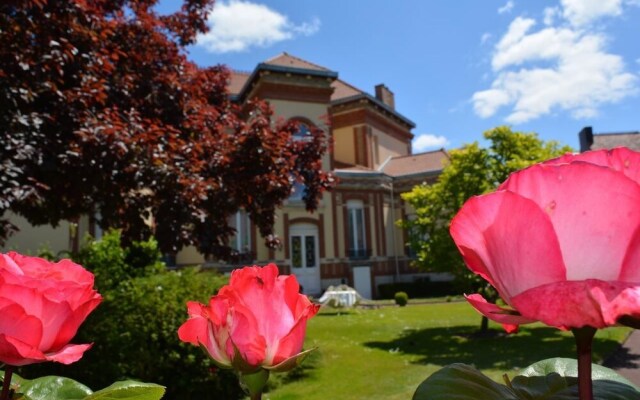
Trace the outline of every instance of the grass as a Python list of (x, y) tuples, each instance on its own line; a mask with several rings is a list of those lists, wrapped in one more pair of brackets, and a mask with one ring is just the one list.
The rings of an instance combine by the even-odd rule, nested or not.
[[(319, 347), (299, 369), (288, 375), (272, 376), (277, 386), (264, 396), (265, 400), (363, 399), (378, 400), (410, 399), (418, 384), (442, 366), (457, 362), (474, 365), (495, 380), (500, 380), (505, 371), (512, 377), (522, 368), (542, 359), (554, 357), (574, 357), (574, 343), (572, 334), (538, 324), (521, 327), (520, 333), (513, 335), (502, 335), (499, 325), (490, 325), (498, 334), (494, 337), (472, 338), (479, 327), (481, 317), (465, 302), (450, 303), (430, 304), (344, 311), (323, 310), (308, 323), (306, 348)], [(631, 330), (624, 328), (610, 328), (598, 332), (594, 345), (594, 360), (598, 362), (611, 353)]]

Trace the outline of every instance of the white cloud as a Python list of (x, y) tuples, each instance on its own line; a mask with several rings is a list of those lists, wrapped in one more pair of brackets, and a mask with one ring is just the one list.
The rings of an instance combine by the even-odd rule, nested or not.
[(491, 33), (484, 33), (481, 37), (481, 44), (484, 44), (488, 42), (493, 36)]
[(584, 26), (597, 19), (607, 16), (618, 16), (622, 14), (622, 0), (560, 0), (563, 8), (563, 16), (574, 26)]
[(290, 39), (298, 35), (308, 36), (318, 32), (321, 22), (317, 19), (297, 25), (289, 21), (288, 17), (273, 10), (264, 5), (241, 0), (231, 0), (229, 1), (218, 1), (208, 18), (208, 22), (210, 29), (209, 33), (198, 35), (197, 44), (202, 46), (211, 52), (220, 53), (244, 51), (252, 47), (265, 47), (277, 42)]
[(543, 21), (545, 25), (553, 25), (555, 21), (556, 17), (557, 17), (561, 15), (561, 11), (559, 7), (548, 7), (544, 9), (543, 14), (544, 16)]
[(512, 10), (514, 6), (514, 2), (512, 0), (508, 0), (506, 4), (498, 9), (498, 13), (501, 14), (510, 13)]
[[(522, 123), (559, 110), (570, 113), (574, 118), (589, 118), (597, 115), (602, 105), (619, 101), (638, 92), (640, 80), (638, 76), (626, 71), (624, 60), (618, 55), (607, 52), (608, 37), (603, 32), (578, 29), (568, 17), (566, 7), (561, 14), (559, 9), (544, 10), (546, 27), (534, 31), (536, 20), (529, 18), (517, 17), (511, 23), (506, 33), (496, 45), (492, 60), (492, 66), (495, 76), (490, 88), (474, 93), (471, 100), (477, 115), (484, 118), (492, 116), (504, 107), (512, 107), (505, 121), (516, 124)], [(563, 16), (570, 24), (554, 24), (554, 19)], [(602, 8), (599, 16), (614, 15), (605, 13)], [(593, 6), (589, 15), (597, 15)], [(563, 4), (576, 1), (572, 0), (562, 0)], [(591, 2), (583, 1), (583, 7)]]
[(440, 148), (449, 145), (449, 141), (446, 137), (438, 135), (426, 134), (422, 134), (415, 137), (412, 143), (414, 151), (421, 152), (429, 149)]

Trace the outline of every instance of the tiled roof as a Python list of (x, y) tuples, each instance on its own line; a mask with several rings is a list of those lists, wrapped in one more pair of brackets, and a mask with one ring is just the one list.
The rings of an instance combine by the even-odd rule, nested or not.
[(358, 165), (352, 165), (348, 166), (344, 166), (336, 168), (336, 171), (351, 172), (363, 172), (370, 173), (372, 172), (379, 173), (379, 172), (367, 167)]
[[(258, 69), (268, 66), (277, 69), (282, 69), (288, 72), (303, 73), (306, 69), (310, 74), (312, 70), (317, 74), (326, 75), (332, 77), (331, 87), (334, 89), (330, 100), (333, 105), (348, 103), (363, 99), (368, 100), (381, 107), (403, 122), (411, 127), (416, 126), (413, 122), (402, 115), (379, 99), (367, 93), (344, 81), (337, 78), (338, 74), (336, 72), (284, 52), (262, 63), (258, 64)], [(242, 90), (249, 79), (253, 79), (251, 73), (236, 71), (231, 71), (229, 86), (230, 95), (240, 95)]]
[(277, 65), (287, 67), (316, 70), (323, 71), (329, 71), (329, 69), (307, 61), (291, 55), (285, 52), (284, 52), (264, 62), (266, 64)]
[(437, 150), (423, 153), (404, 156), (393, 157), (384, 164), (381, 169), (384, 173), (393, 177), (397, 177), (429, 172), (437, 172), (442, 170), (449, 159), (448, 155), (444, 149)]
[(232, 70), (230, 73), (229, 91), (231, 95), (235, 95), (239, 94), (247, 80), (250, 78), (251, 73), (247, 72), (236, 71)]
[[(309, 62), (284, 52), (270, 59), (265, 61), (265, 64), (275, 65), (294, 68), (309, 69), (323, 71), (330, 71), (328, 68)], [(337, 78), (332, 84), (334, 91), (331, 97), (331, 101), (358, 95), (364, 93), (364, 92), (345, 82)]]
[(591, 145), (591, 149), (606, 149), (624, 146), (634, 150), (640, 151), (640, 132), (628, 132), (624, 133), (616, 133), (594, 134), (593, 137), (593, 144)]
[(337, 78), (331, 85), (334, 89), (331, 99), (333, 101), (358, 95), (363, 94), (364, 92), (345, 82)]

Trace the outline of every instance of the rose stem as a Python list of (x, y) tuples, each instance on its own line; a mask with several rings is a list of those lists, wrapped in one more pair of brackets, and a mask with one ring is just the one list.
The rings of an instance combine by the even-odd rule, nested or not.
[(593, 400), (592, 377), (591, 368), (592, 346), (592, 341), (597, 329), (589, 326), (571, 329), (576, 340), (578, 361), (578, 382), (579, 396), (580, 400)]
[(14, 367), (10, 365), (6, 365), (3, 382), (2, 392), (0, 395), (0, 400), (9, 400), (10, 384), (14, 368)]

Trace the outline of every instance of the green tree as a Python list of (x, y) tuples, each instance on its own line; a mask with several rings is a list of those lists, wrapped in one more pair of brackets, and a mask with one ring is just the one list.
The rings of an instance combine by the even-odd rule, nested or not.
[[(561, 145), (555, 141), (543, 141), (535, 133), (513, 132), (509, 127), (501, 126), (485, 132), (483, 136), (489, 143), (489, 147), (482, 147), (476, 142), (450, 152), (450, 159), (436, 183), (432, 185), (425, 184), (414, 187), (411, 191), (402, 195), (403, 199), (415, 209), (415, 218), (401, 221), (400, 225), (409, 231), (410, 245), (417, 256), (415, 264), (424, 270), (452, 273), (460, 290), (467, 292), (480, 292), (488, 299), (496, 299), (497, 295), (493, 289), (467, 269), (449, 233), (449, 223), (457, 212), (470, 197), (492, 191), (513, 172), (538, 162), (572, 151), (570, 147)], [(486, 330), (487, 321), (483, 318), (482, 330)]]

